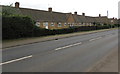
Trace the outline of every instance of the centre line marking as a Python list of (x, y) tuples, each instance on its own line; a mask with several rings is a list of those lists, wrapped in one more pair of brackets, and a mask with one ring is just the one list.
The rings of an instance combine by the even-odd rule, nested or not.
[(103, 37), (99, 37), (97, 38), (91, 39), (88, 41), (93, 41), (101, 38)]
[(91, 39), (88, 41), (94, 41), (96, 39)]
[(0, 65), (8, 64), (14, 62), (16, 62), (22, 60), (29, 58), (33, 57), (32, 56), (32, 55), (24, 57), (17, 59), (13, 60), (2, 63), (0, 63)]
[(82, 44), (82, 42), (81, 42), (74, 44), (62, 47), (54, 49), (57, 51), (58, 50), (67, 48), (75, 46)]

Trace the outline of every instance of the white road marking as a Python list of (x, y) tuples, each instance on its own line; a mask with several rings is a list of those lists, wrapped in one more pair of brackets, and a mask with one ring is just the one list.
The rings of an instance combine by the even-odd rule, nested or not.
[(103, 37), (99, 37), (97, 38), (91, 39), (88, 41), (93, 41), (101, 38)]
[(55, 51), (59, 50), (71, 47), (76, 46), (82, 44), (82, 42), (80, 42), (75, 44), (74, 44), (62, 47), (54, 49), (57, 50)]
[(94, 41), (96, 39), (91, 39), (88, 41)]
[(16, 62), (22, 60), (29, 58), (33, 57), (32, 56), (32, 55), (24, 57), (17, 59), (13, 60), (2, 63), (0, 63), (0, 65), (8, 64), (14, 62)]

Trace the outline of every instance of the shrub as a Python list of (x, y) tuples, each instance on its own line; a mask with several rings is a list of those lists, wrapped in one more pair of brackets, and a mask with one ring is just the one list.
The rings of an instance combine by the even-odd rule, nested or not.
[(33, 24), (32, 20), (28, 17), (14, 16), (10, 17), (12, 16), (3, 16), (2, 19), (3, 23), (2, 24), (3, 29), (2, 27), (3, 31), (2, 30), (3, 34), (2, 32), (3, 36), (2, 34), (3, 38), (4, 39), (12, 39), (24, 37), (31, 37), (32, 36), (34, 27)]

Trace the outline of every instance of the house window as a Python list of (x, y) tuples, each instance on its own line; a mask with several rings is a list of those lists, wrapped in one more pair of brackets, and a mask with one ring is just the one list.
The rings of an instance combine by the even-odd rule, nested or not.
[(44, 22), (43, 24), (44, 26), (48, 26), (48, 22)]
[(81, 25), (81, 23), (78, 24)]
[(64, 26), (67, 26), (67, 23), (64, 23)]
[(51, 23), (51, 26), (54, 26), (54, 23)]
[(82, 24), (85, 25), (85, 23)]
[(43, 27), (44, 25), (47, 30), (48, 28), (48, 22), (44, 22), (43, 25)]
[(73, 26), (75, 23), (72, 23)]
[(115, 21), (111, 20), (111, 24), (112, 23)]
[(35, 25), (39, 27), (40, 26), (40, 22), (36, 22)]
[(67, 24), (70, 26), (70, 23)]
[(62, 27), (62, 24), (60, 23), (58, 23), (58, 27)]

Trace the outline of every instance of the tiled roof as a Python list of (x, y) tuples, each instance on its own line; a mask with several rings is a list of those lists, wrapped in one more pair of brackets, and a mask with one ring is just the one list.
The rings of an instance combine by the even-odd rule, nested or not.
[[(34, 9), (24, 8), (19, 8), (11, 7), (14, 11), (15, 9), (14, 13), (16, 14), (25, 15), (30, 17), (36, 21), (45, 21), (50, 22), (48, 21), (53, 22), (66, 22), (70, 14), (68, 13), (52, 12), (41, 10)], [(5, 8), (6, 7), (7, 9), (8, 6), (1, 6)]]
[(74, 18), (76, 22), (84, 22), (84, 23), (88, 22), (88, 20), (85, 16), (79, 15), (73, 15)]
[[(52, 12), (41, 10), (34, 9), (24, 8), (19, 8), (11, 7), (16, 10), (14, 13), (21, 14), (21, 15), (25, 15), (29, 16), (36, 21), (41, 21), (45, 22), (43, 21), (50, 22), (48, 21), (53, 22), (67, 22), (67, 18), (68, 19), (70, 15), (72, 15), (76, 23), (77, 22), (80, 23), (78, 22), (87, 23), (91, 23), (95, 22), (100, 23), (109, 23), (110, 21), (107, 17), (107, 16), (96, 17), (86, 16), (69, 13), (68, 13), (53, 12), (52, 10)], [(8, 6), (4, 6), (2, 7), (6, 7)]]
[(95, 17), (86, 16), (80, 15), (74, 15), (74, 18), (76, 21), (77, 22), (90, 23), (96, 22), (97, 20), (100, 21), (100, 20), (95, 18)]
[(68, 14), (66, 13), (52, 12), (40, 10), (28, 9), (23, 8), (19, 8), (19, 9), (21, 12), (21, 14), (29, 16), (35, 20), (38, 21), (47, 21), (50, 22), (48, 21), (55, 22), (66, 22)]

